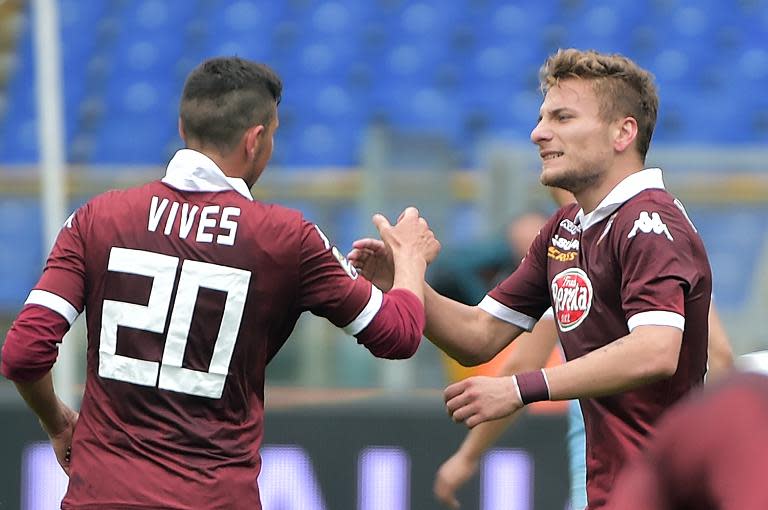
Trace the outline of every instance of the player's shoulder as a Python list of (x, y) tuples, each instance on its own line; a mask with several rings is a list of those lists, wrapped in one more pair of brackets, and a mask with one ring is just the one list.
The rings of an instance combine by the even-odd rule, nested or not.
[(578, 213), (581, 208), (577, 203), (573, 202), (563, 206), (554, 213), (549, 219), (541, 231), (547, 231), (550, 233), (556, 233), (560, 231), (574, 235), (577, 234), (580, 228), (575, 221)]
[(674, 238), (674, 232), (696, 232), (688, 216), (682, 203), (673, 195), (663, 189), (649, 189), (641, 192), (627, 201), (617, 212), (614, 223), (614, 227), (617, 231), (624, 232), (630, 239), (639, 233), (649, 233), (662, 234), (668, 238)]
[(637, 194), (620, 207), (616, 219), (617, 222), (632, 222), (637, 219), (642, 215), (652, 216), (655, 214), (661, 217), (673, 221), (686, 219), (686, 214), (683, 204), (674, 195), (663, 189), (648, 189)]
[(244, 214), (258, 218), (263, 221), (267, 221), (274, 224), (295, 225), (301, 223), (304, 217), (302, 212), (296, 209), (279, 204), (264, 202), (257, 200), (244, 202), (243, 210)]

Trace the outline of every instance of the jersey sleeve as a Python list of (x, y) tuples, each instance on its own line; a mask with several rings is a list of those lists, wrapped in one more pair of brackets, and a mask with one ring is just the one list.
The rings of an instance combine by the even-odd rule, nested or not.
[(381, 358), (396, 359), (407, 358), (414, 354), (420, 342), (426, 318), (423, 305), (413, 293), (404, 289), (395, 289), (385, 294), (359, 275), (349, 262), (316, 225), (306, 222), (303, 226), (300, 280), (300, 303), (303, 308), (328, 319), (347, 333), (357, 337), (359, 343), (365, 346), (374, 355)]
[(356, 335), (368, 325), (379, 310), (383, 299), (382, 292), (365, 279), (360, 277), (354, 268), (316, 225), (303, 220), (301, 237), (299, 283), (299, 304), (302, 309), (310, 311), (316, 315), (326, 318), (335, 325), (342, 328), (350, 335)]
[(530, 331), (542, 315), (551, 305), (547, 282), (547, 252), (549, 235), (558, 219), (557, 214), (548, 221), (535, 238), (518, 268), (509, 276), (487, 294), (478, 306), (495, 317)]
[(621, 299), (629, 330), (641, 325), (668, 325), (684, 330), (685, 321), (685, 295), (694, 288), (701, 277), (700, 264), (695, 258), (692, 236), (698, 235), (682, 212), (674, 204), (647, 200), (628, 203), (617, 217), (615, 224), (619, 264), (621, 268)]
[(84, 307), (85, 299), (86, 271), (85, 267), (86, 253), (85, 233), (87, 229), (89, 205), (85, 205), (76, 211), (65, 223), (60, 232), (48, 258), (42, 276), (30, 294), (27, 304), (33, 303), (48, 307), (66, 317), (71, 324)]
[(67, 219), (54, 244), (41, 277), (29, 295), (24, 306), (7, 334), (3, 347), (2, 372), (7, 378), (17, 381), (37, 380), (50, 370), (57, 357), (59, 344), (71, 325), (84, 308), (85, 270), (85, 246), (82, 231), (87, 221), (87, 206), (80, 209)]

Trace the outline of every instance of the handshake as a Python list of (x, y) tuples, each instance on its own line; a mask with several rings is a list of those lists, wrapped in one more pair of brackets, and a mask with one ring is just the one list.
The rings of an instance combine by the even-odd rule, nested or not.
[(380, 214), (375, 214), (372, 220), (378, 231), (381, 239), (366, 238), (355, 241), (348, 258), (354, 267), (368, 280), (385, 292), (394, 287), (410, 288), (416, 283), (413, 279), (418, 279), (420, 286), (423, 281), (427, 265), (436, 258), (442, 247), (426, 221), (415, 207), (407, 207), (400, 215), (395, 225), (390, 224), (386, 217)]

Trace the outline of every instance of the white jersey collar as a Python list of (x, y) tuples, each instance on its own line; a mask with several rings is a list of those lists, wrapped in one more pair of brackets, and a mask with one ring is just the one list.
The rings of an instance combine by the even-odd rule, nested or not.
[(662, 176), (662, 172), (660, 168), (650, 168), (639, 171), (628, 176), (612, 189), (608, 194), (593, 211), (586, 215), (581, 208), (576, 215), (574, 222), (581, 227), (582, 231), (600, 222), (604, 219), (609, 216), (623, 204), (641, 192), (648, 189), (665, 189)]
[(226, 176), (213, 160), (205, 155), (192, 149), (182, 149), (177, 152), (168, 164), (166, 174), (162, 181), (172, 187), (183, 191), (200, 192), (216, 192), (234, 190), (248, 199), (253, 200), (250, 190), (243, 179)]

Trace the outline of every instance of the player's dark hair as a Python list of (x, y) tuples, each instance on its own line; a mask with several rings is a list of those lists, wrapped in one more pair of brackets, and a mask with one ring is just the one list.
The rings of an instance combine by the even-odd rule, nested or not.
[(245, 130), (255, 125), (268, 126), (275, 114), (276, 106), (281, 100), (282, 83), (278, 75), (267, 65), (253, 62), (237, 57), (216, 57), (203, 62), (194, 69), (186, 79), (180, 104), (180, 116), (186, 137), (204, 146), (212, 146), (224, 154), (234, 149)]
[(638, 123), (638, 134), (636, 140), (636, 147), (643, 161), (649, 148), (657, 117), (659, 101), (653, 75), (625, 56), (618, 54), (604, 54), (592, 50), (584, 51), (572, 48), (558, 50), (555, 54), (550, 56), (541, 68), (539, 73), (541, 88), (544, 94), (562, 79), (579, 78), (593, 80), (595, 92), (600, 102), (600, 113), (605, 120), (612, 121), (625, 116), (632, 116)]

